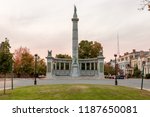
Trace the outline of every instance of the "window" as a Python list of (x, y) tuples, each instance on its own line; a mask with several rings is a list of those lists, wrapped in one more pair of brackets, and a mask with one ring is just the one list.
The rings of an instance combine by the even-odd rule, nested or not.
[(90, 70), (90, 63), (86, 63), (87, 67), (87, 70)]
[(69, 63), (66, 63), (65, 68), (66, 66), (66, 70), (69, 70)]
[(95, 63), (95, 70), (97, 70), (97, 63)]
[(85, 70), (85, 63), (81, 63), (81, 70)]
[(55, 70), (55, 64), (53, 64), (53, 70)]
[(91, 70), (94, 70), (94, 63), (91, 63)]
[(61, 63), (61, 70), (64, 70), (64, 63)]
[(57, 70), (59, 70), (59, 63), (57, 63), (56, 66), (57, 66)]

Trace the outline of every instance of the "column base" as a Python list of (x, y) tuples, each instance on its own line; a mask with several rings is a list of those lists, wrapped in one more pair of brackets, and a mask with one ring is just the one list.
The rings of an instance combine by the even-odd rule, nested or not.
[(74, 77), (79, 77), (80, 76), (79, 69), (79, 65), (78, 64), (74, 64), (72, 65), (71, 76)]

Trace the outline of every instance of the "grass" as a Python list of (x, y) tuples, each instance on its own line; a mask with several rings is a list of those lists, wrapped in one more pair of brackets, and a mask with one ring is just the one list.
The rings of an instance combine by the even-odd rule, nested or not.
[(13, 90), (7, 90), (5, 95), (3, 95), (3, 91), (0, 91), (0, 100), (149, 100), (150, 98), (150, 93), (149, 91), (132, 88), (120, 86), (103, 85), (87, 84), (58, 84), (56, 85), (48, 85), (34, 86), (20, 87)]

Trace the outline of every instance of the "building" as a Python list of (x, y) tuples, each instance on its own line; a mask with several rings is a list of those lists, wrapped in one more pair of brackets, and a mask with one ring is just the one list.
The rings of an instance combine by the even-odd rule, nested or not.
[[(149, 54), (150, 52), (148, 51), (136, 51), (134, 48), (133, 51), (130, 53), (126, 52), (126, 54), (125, 52), (123, 56), (119, 56), (117, 60), (117, 62), (119, 66), (120, 69), (123, 70), (123, 74), (126, 75), (130, 74), (133, 75), (134, 69), (136, 67), (136, 65), (141, 72), (143, 69), (143, 61), (145, 61), (147, 66), (148, 66), (148, 62), (149, 58), (148, 60)], [(147, 69), (149, 68), (145, 67), (146, 71), (148, 71)]]
[(145, 59), (144, 72), (144, 76), (146, 76), (146, 74), (150, 74), (150, 49), (149, 51), (149, 55), (146, 56)]
[(72, 20), (73, 25), (72, 32), (72, 59), (66, 59), (56, 58), (52, 57), (52, 51), (48, 51), (47, 62), (47, 77), (50, 78), (55, 78), (55, 76), (68, 76), (73, 77), (88, 76), (92, 76), (98, 78), (104, 78), (104, 61), (103, 52), (99, 52), (99, 56), (97, 58), (83, 59), (79, 59), (78, 56), (78, 23), (79, 19), (77, 15), (77, 10), (75, 5), (74, 10), (74, 12)]

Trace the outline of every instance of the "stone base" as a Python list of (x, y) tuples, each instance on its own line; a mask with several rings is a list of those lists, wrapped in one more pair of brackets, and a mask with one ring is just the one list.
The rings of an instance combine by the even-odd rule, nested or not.
[(98, 77), (101, 79), (104, 79), (104, 74), (103, 73), (99, 73)]
[(50, 78), (52, 78), (52, 74), (47, 72), (46, 74), (46, 78), (52, 79)]
[(48, 79), (59, 80), (99, 80), (97, 79), (101, 80), (99, 79), (104, 79), (104, 78), (96, 76), (81, 76), (77, 77), (65, 76), (55, 76), (51, 77), (46, 78)]
[(73, 64), (72, 67), (71, 71), (71, 75), (69, 76), (74, 77), (79, 77), (80, 75), (79, 71), (79, 67), (78, 64)]
[(59, 78), (72, 79), (72, 78), (79, 79), (104, 79), (104, 74), (102, 73), (98, 73), (97, 75), (97, 73), (93, 75), (89, 76), (91, 75), (86, 75), (82, 73), (80, 74), (79, 70), (77, 66), (73, 66), (70, 75), (68, 72), (68, 75), (52, 75), (52, 74), (47, 72), (46, 74), (46, 78), (51, 79)]

